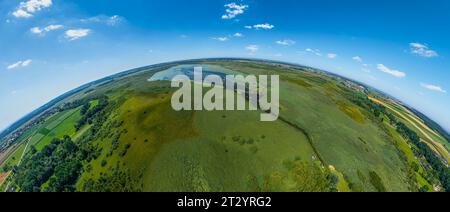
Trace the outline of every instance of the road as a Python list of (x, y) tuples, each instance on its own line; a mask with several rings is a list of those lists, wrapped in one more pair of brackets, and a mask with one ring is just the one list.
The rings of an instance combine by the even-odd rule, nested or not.
[(411, 119), (412, 119), (421, 126), (428, 131), (433, 134), (437, 136), (438, 137), (442, 137), (439, 134), (430, 128), (414, 114), (409, 110), (403, 106), (397, 103), (393, 103), (396, 105), (407, 112), (407, 114), (409, 114)]
[(21, 164), (22, 160), (24, 157), (26, 153), (26, 151), (30, 142), (31, 138), (31, 136), (28, 140), (23, 152), (17, 165), (19, 166)]
[[(0, 187), (2, 186), (5, 181), (9, 178), (12, 172), (10, 171), (11, 172), (4, 173), (0, 173)], [(26, 151), (29, 145), (31, 137), (28, 140), (24, 150), (17, 165), (20, 165), (26, 153)]]
[[(431, 148), (437, 151), (436, 153), (442, 156), (449, 164), (450, 162), (450, 154), (446, 149), (441, 143), (437, 142), (426, 132), (413, 121), (410, 118), (399, 112), (390, 106), (386, 103), (382, 101), (372, 97), (368, 97), (370, 100), (387, 108), (392, 111), (399, 116), (415, 127), (418, 130), (426, 137), (422, 140), (424, 141), (428, 144), (433, 146), (435, 148)], [(420, 120), (419, 123), (421, 123)]]

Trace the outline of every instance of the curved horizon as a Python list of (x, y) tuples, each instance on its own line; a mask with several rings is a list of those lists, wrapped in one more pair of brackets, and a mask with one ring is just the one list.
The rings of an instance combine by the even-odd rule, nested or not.
[[(403, 101), (394, 96), (371, 85), (364, 83), (358, 81), (358, 80), (345, 77), (335, 73), (310, 66), (294, 63), (287, 61), (276, 60), (260, 58), (251, 58), (221, 57), (217, 58), (196, 58), (180, 60), (170, 61), (138, 67), (118, 72), (114, 74), (108, 75), (86, 83), (80, 85), (70, 90), (66, 91), (62, 94), (54, 97), (54, 98), (29, 112), (10, 124), (6, 127), (0, 130), (0, 134), (7, 130), (15, 124), (19, 122), (26, 117), (31, 114), (38, 110), (42, 107), (46, 105), (51, 103), (57, 99), (63, 97), (60, 101), (55, 102), (49, 109), (59, 102), (64, 100), (70, 96), (64, 96), (67, 94), (77, 90), (85, 86), (92, 85), (92, 83), (121, 74), (125, 74), (124, 76), (128, 75), (127, 72), (131, 72), (135, 73), (148, 70), (162, 65), (168, 65), (178, 63), (182, 63), (199, 61), (206, 60), (243, 60), (248, 61), (267, 62), (281, 64), (285, 64), (302, 68), (308, 68), (313, 69), (335, 75), (345, 79), (351, 80), (356, 82), (360, 84), (382, 92), (390, 97), (398, 101), (404, 105), (409, 107), (422, 113), (424, 113), (413, 106), (406, 105)], [(450, 131), (441, 124), (437, 122), (441, 127), (449, 133)], [(426, 113), (425, 116), (429, 117)], [(132, 72), (136, 70), (139, 71)], [(433, 118), (432, 120), (436, 122)], [(17, 129), (21, 127), (15, 128)]]
[(133, 0), (126, 2), (101, 0), (97, 1), (62, 1), (42, 0), (32, 1), (29, 8), (24, 7), (29, 0), (0, 2), (0, 45), (5, 53), (0, 55), (0, 99), (4, 100), (0, 106), (0, 129), (6, 129), (13, 123), (58, 96), (79, 86), (120, 71), (152, 64), (196, 58), (260, 58), (267, 60), (284, 61), (316, 68), (354, 80), (387, 93), (431, 118), (450, 132), (449, 94), (450, 41), (450, 29), (446, 26), (450, 20), (450, 2), (437, 0), (412, 2), (401, 0), (394, 4), (389, 0), (367, 1), (347, 0), (337, 1), (319, 0), (315, 1), (273, 0), (262, 1), (246, 0), (239, 1), (227, 0), (210, 1), (204, 0), (185, 1)]

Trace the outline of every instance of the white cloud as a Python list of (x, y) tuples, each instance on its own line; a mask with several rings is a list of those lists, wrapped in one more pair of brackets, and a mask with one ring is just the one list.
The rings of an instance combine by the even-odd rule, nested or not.
[(321, 52), (320, 54), (320, 50), (316, 49), (307, 48), (306, 50), (305, 48), (305, 51), (316, 55), (317, 56), (323, 56)]
[(352, 59), (358, 62), (362, 63), (363, 61), (363, 59), (359, 56), (356, 56), (352, 57)]
[(19, 9), (15, 11), (14, 10), (13, 14), (15, 17), (20, 18), (29, 18), (33, 16), (33, 15), (29, 13), (24, 10), (20, 9)]
[(105, 24), (111, 26), (115, 26), (121, 23), (126, 19), (118, 15), (109, 16), (101, 15), (97, 15), (99, 16), (95, 16), (88, 18), (79, 20), (83, 23), (100, 23)]
[(286, 39), (284, 40), (282, 40), (276, 41), (277, 44), (285, 46), (291, 46), (295, 44), (296, 44), (296, 42), (292, 40)]
[(250, 29), (254, 28), (252, 29), (258, 29), (256, 30), (262, 29), (269, 30), (275, 28), (275, 26), (268, 23), (264, 23), (266, 24), (258, 24), (251, 26), (246, 26), (246, 28)]
[(215, 37), (211, 39), (219, 41), (224, 42), (229, 40), (229, 38), (227, 37)]
[(22, 67), (24, 67), (28, 66), (33, 62), (31, 61), (33, 60), (29, 59), (22, 62)]
[(43, 30), (38, 27), (34, 27), (30, 29), (31, 32), (35, 34), (39, 34), (43, 33)]
[(123, 18), (121, 16), (115, 15), (110, 17), (109, 18), (106, 23), (111, 26), (114, 26), (122, 22), (123, 20)]
[(13, 69), (20, 67), (22, 63), (22, 61), (19, 61), (15, 63), (8, 66), (7, 65), (7, 69), (10, 69), (8, 70)]
[(45, 26), (44, 31), (50, 32), (48, 31), (51, 31), (61, 29), (65, 26), (61, 25), (50, 25), (46, 27)]
[(254, 27), (250, 26), (245, 26), (244, 28), (248, 29), (252, 29)]
[(8, 66), (7, 67), (8, 70), (15, 69), (21, 67), (25, 67), (29, 66), (32, 62), (32, 61), (33, 60), (29, 59), (24, 61), (19, 61), (15, 63)]
[(439, 86), (425, 83), (422, 83), (420, 84), (421, 86), (422, 87), (429, 90), (442, 93), (447, 93), (447, 91), (443, 89)]
[(239, 5), (235, 3), (230, 3), (223, 6), (227, 7), (226, 12), (227, 13), (222, 16), (222, 19), (233, 19), (237, 16), (243, 14), (244, 14), (245, 10), (248, 9), (249, 6), (247, 5), (239, 4)]
[(382, 64), (378, 64), (377, 67), (379, 71), (386, 73), (398, 78), (402, 78), (406, 77), (406, 73), (397, 70), (391, 69)]
[(328, 53), (327, 56), (329, 59), (333, 59), (337, 58), (338, 55), (334, 53)]
[(410, 43), (410, 45), (411, 53), (414, 54), (424, 57), (428, 58), (435, 57), (439, 56), (437, 52), (433, 50), (429, 49), (429, 48), (427, 45), (419, 43)]
[(235, 37), (244, 37), (244, 35), (243, 34), (238, 32), (239, 33), (236, 33), (232, 36)]
[(65, 33), (67, 39), (72, 40), (70, 41), (76, 40), (89, 35), (91, 31), (90, 29), (75, 29), (71, 30), (67, 30)]
[(250, 52), (252, 54), (257, 53), (255, 52), (259, 51), (259, 46), (257, 45), (248, 45), (246, 48), (246, 50)]
[(12, 13), (13, 15), (14, 16), (18, 18), (28, 18), (32, 17), (34, 13), (43, 9), (46, 8), (50, 7), (52, 4), (52, 0), (29, 0), (27, 1), (21, 2), (14, 12)]
[(64, 26), (62, 25), (50, 25), (42, 29), (39, 27), (34, 27), (30, 29), (31, 32), (35, 34), (43, 35), (44, 33), (52, 31), (57, 30), (64, 28)]

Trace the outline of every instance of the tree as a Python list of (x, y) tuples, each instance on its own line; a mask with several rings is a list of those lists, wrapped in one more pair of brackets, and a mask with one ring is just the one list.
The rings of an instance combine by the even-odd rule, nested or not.
[(85, 115), (88, 111), (89, 110), (91, 105), (90, 102), (88, 102), (84, 104), (80, 112), (81, 112), (82, 115)]

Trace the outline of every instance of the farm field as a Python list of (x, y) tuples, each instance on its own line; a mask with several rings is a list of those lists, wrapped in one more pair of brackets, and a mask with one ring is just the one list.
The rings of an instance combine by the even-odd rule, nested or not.
[[(68, 108), (50, 117), (30, 132), (28, 142), (23, 142), (7, 163), (18, 166), (16, 175), (10, 177), (14, 190), (61, 191), (176, 191), (180, 192), (199, 191), (231, 192), (236, 191), (365, 191), (431, 191), (442, 185), (424, 158), (417, 156), (416, 146), (398, 132), (397, 128), (389, 121), (384, 111), (375, 113), (378, 106), (369, 100), (367, 93), (347, 87), (346, 80), (323, 72), (308, 70), (302, 67), (265, 62), (241, 60), (233, 61), (200, 60), (193, 62), (175, 63), (116, 78), (109, 82), (87, 88), (58, 103), (55, 107)], [(212, 72), (248, 75), (280, 74), (280, 118), (273, 122), (259, 122), (262, 111), (174, 111), (171, 106), (171, 97), (175, 90), (164, 80), (148, 81), (156, 73), (171, 69), (193, 69), (194, 66), (205, 66)], [(430, 136), (431, 140), (441, 137), (418, 123), (415, 116), (410, 125)], [(43, 170), (50, 170), (51, 175), (35, 179)], [(18, 155), (25, 153), (22, 164), (17, 163)], [(32, 185), (23, 182), (36, 182)], [(439, 142), (445, 151), (444, 144)], [(49, 161), (42, 165), (41, 161)]]
[(433, 130), (425, 124), (426, 123), (422, 120), (412, 112), (403, 106), (396, 102), (392, 100), (392, 102), (385, 102), (385, 104), (387, 104), (391, 110), (394, 110), (403, 116), (404, 116), (404, 118), (400, 117), (405, 121), (409, 123), (407, 124), (415, 125), (414, 128), (416, 128), (418, 133), (425, 137), (428, 139), (432, 138), (431, 139), (435, 142), (439, 143), (448, 151), (450, 151), (450, 142), (447, 141), (443, 136), (438, 134), (435, 130)]
[(18, 166), (23, 158), (25, 154), (29, 152), (31, 146), (35, 147), (38, 150), (42, 150), (46, 146), (51, 143), (52, 140), (56, 138), (61, 138), (65, 135), (70, 135), (75, 136), (75, 131), (74, 126), (76, 122), (80, 118), (79, 109), (74, 109), (68, 111), (59, 113), (49, 118), (42, 124), (38, 127), (34, 129), (34, 134), (24, 141), (20, 143), (18, 148), (15, 149), (13, 154), (2, 164), (0, 166), (0, 173), (2, 173), (4, 177), (7, 173), (2, 170), (7, 166)]
[(401, 111), (399, 106), (396, 107), (375, 98), (368, 97), (373, 101), (384, 106), (389, 109), (396, 113), (400, 118), (404, 120), (406, 124), (416, 131), (422, 138), (424, 142), (425, 142), (439, 154), (450, 164), (450, 153), (448, 147), (449, 143), (435, 132), (428, 127), (421, 121), (410, 112), (406, 111)]

